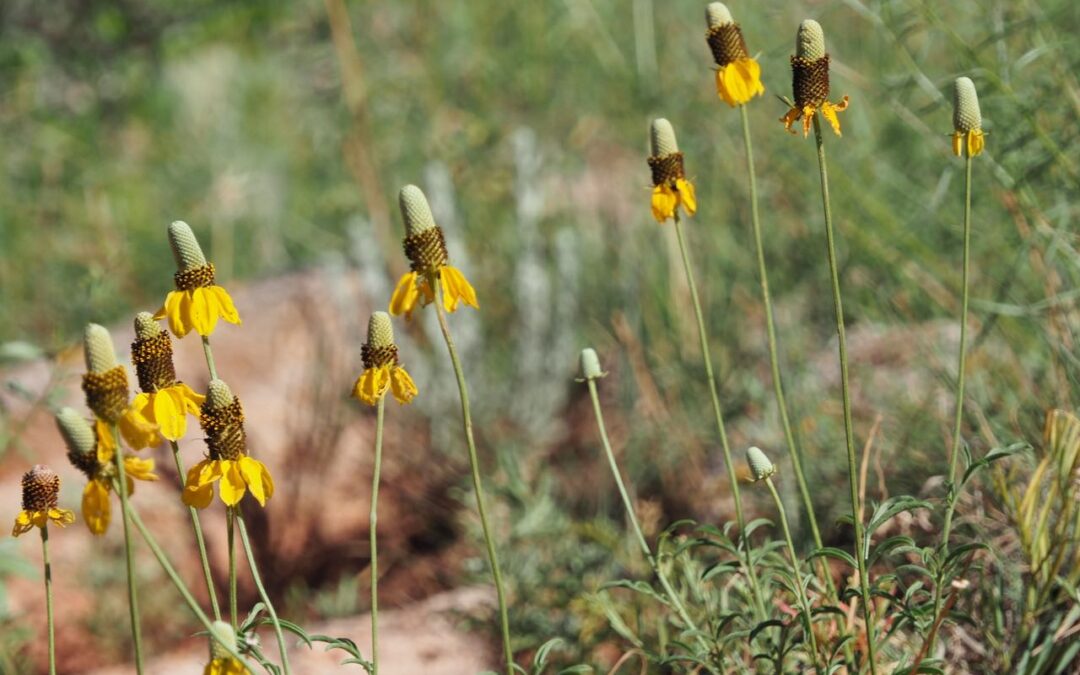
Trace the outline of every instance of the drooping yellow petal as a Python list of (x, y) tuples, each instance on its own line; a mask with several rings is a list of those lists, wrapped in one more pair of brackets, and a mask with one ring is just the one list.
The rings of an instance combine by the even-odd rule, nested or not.
[(955, 155), (959, 157), (962, 156), (965, 137), (965, 133), (960, 131), (955, 131), (952, 137), (952, 148)]
[(390, 314), (395, 315), (405, 314), (407, 318), (411, 317), (411, 313), (415, 306), (419, 295), (419, 290), (417, 286), (418, 273), (414, 272), (409, 272), (401, 277), (393, 293), (390, 303), (389, 310)]
[(153, 396), (153, 408), (154, 420), (158, 425), (161, 435), (171, 441), (176, 441), (183, 437), (186, 430), (186, 411), (183, 397), (170, 388), (157, 391)]
[(760, 65), (755, 59), (747, 58), (735, 62), (738, 71), (745, 84), (748, 94), (746, 100), (764, 94), (765, 90), (760, 77), (761, 70)]
[(969, 157), (974, 157), (980, 154), (984, 150), (985, 141), (984, 132), (980, 129), (973, 129), (967, 133), (967, 148)]
[(107, 464), (111, 462), (116, 450), (116, 445), (115, 438), (108, 424), (102, 420), (96, 418), (95, 423), (95, 432), (97, 440), (97, 448), (96, 450), (98, 463)]
[(192, 327), (202, 336), (208, 336), (212, 334), (216, 326), (218, 318), (216, 298), (203, 287), (198, 287), (189, 292), (191, 299), (191, 310), (190, 319)]
[(214, 285), (207, 288), (215, 297), (219, 316), (228, 322), (239, 326), (242, 322), (231, 297), (223, 286)]
[(677, 179), (676, 188), (680, 201), (687, 214), (691, 216), (696, 213), (697, 207), (695, 188), (691, 182), (683, 178)]
[(50, 508), (47, 513), (49, 520), (59, 527), (65, 527), (71, 524), (75, 521), (75, 516), (74, 512), (68, 509)]
[(449, 296), (453, 298), (452, 308), (448, 308), (447, 311), (456, 311), (459, 300), (476, 309), (480, 309), (475, 290), (461, 271), (454, 267), (448, 265), (441, 268), (440, 275), (443, 284), (444, 298), (444, 307), (446, 307), (446, 297)]
[(176, 390), (183, 400), (186, 411), (197, 418), (200, 417), (201, 406), (205, 401), (205, 396), (197, 393), (184, 383), (180, 382), (170, 388)]
[(95, 479), (89, 481), (84, 488), (81, 507), (83, 519), (88, 529), (95, 535), (103, 535), (107, 530), (111, 517), (111, 505), (109, 499), (110, 487), (103, 481)]
[(716, 70), (716, 83), (718, 94), (728, 105), (734, 107), (745, 103), (755, 96), (764, 93), (764, 88), (760, 80), (760, 66), (754, 59), (744, 58), (730, 63)]
[(804, 137), (805, 138), (809, 135), (815, 114), (817, 112), (815, 108), (811, 106), (805, 106), (802, 112), (802, 116)]
[(155, 463), (153, 459), (145, 459), (129, 456), (124, 458), (125, 469), (126, 475), (137, 480), (148, 481), (156, 481), (159, 477), (154, 473)]
[(390, 383), (388, 366), (377, 367), (365, 369), (354, 385), (353, 396), (368, 405), (375, 405), (385, 392)]
[(234, 506), (242, 499), (247, 489), (237, 461), (227, 460), (220, 460), (221, 470), (221, 479), (219, 483), (219, 492), (223, 503), (229, 506)]
[(261, 506), (265, 506), (266, 500), (273, 496), (274, 488), (273, 480), (267, 468), (259, 461), (243, 454), (237, 461), (241, 474), (252, 494)]
[(391, 385), (394, 397), (400, 404), (408, 404), (418, 393), (418, 389), (410, 376), (404, 368), (399, 366), (394, 366), (390, 372), (390, 377)]
[(182, 496), (183, 503), (188, 506), (203, 509), (210, 505), (213, 495), (213, 479), (208, 477), (214, 473), (214, 466), (217, 462), (207, 459), (191, 467), (188, 471)]
[(666, 183), (653, 187), (651, 202), (652, 213), (654, 217), (658, 222), (662, 223), (673, 216), (678, 204), (678, 198), (672, 189)]
[(178, 338), (183, 338), (191, 329), (191, 299), (190, 292), (177, 290), (169, 292), (163, 305), (154, 315), (155, 319), (167, 318), (170, 329)]
[(793, 134), (797, 133), (792, 127), (797, 120), (802, 116), (803, 112), (799, 107), (791, 107), (789, 110), (781, 120), (786, 130)]
[(12, 534), (13, 537), (17, 537), (27, 532), (33, 528), (32, 518), (31, 513), (25, 510), (21, 510), (17, 515), (15, 519)]
[(118, 421), (119, 431), (131, 449), (139, 450), (144, 448), (157, 446), (161, 441), (158, 431), (157, 425), (149, 420), (133, 407), (129, 407)]
[(839, 120), (836, 111), (837, 109), (829, 102), (827, 101), (821, 105), (821, 116), (829, 122), (837, 136), (842, 136)]

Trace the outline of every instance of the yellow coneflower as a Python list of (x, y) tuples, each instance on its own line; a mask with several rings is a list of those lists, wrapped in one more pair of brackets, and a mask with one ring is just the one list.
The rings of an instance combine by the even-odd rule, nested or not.
[(696, 212), (696, 197), (693, 184), (685, 177), (683, 154), (679, 152), (675, 133), (669, 121), (660, 117), (651, 122), (650, 133), (651, 156), (647, 159), (652, 175), (653, 188), (651, 200), (651, 208), (654, 218), (661, 223), (675, 216), (680, 204), (689, 216)]
[(954, 87), (954, 111), (953, 115), (954, 131), (952, 142), (954, 154), (962, 157), (966, 148), (967, 157), (973, 157), (978, 155), (983, 151), (985, 143), (984, 133), (981, 127), (982, 123), (981, 112), (978, 97), (973, 81), (967, 77), (960, 77), (955, 80)]
[(240, 324), (241, 320), (230, 296), (224, 288), (215, 284), (215, 270), (213, 264), (208, 262), (192, 230), (185, 222), (175, 221), (169, 225), (168, 236), (178, 270), (174, 275), (176, 290), (169, 292), (162, 307), (153, 315), (154, 320), (167, 317), (170, 329), (176, 336), (182, 338), (192, 329), (204, 337), (212, 334), (220, 317), (233, 324)]
[(763, 94), (765, 90), (760, 79), (760, 66), (756, 60), (750, 57), (739, 24), (735, 23), (729, 10), (723, 3), (713, 2), (706, 7), (706, 18), (708, 27), (706, 38), (718, 67), (716, 71), (716, 87), (718, 95), (731, 107), (747, 103), (753, 97)]
[(206, 435), (209, 456), (195, 465), (188, 472), (182, 497), (186, 505), (201, 509), (207, 507), (213, 499), (213, 484), (220, 480), (220, 495), (222, 502), (229, 506), (237, 505), (249, 489), (261, 506), (274, 494), (274, 483), (265, 465), (247, 455), (243, 410), (239, 400), (224, 381), (217, 379), (210, 381), (206, 399), (201, 410), (200, 423)]
[[(230, 649), (235, 652), (237, 648), (237, 641), (235, 633), (232, 627), (229, 623), (219, 620), (212, 623), (213, 636), (209, 637), (209, 647), (210, 659), (204, 669), (203, 675), (242, 675), (249, 674), (250, 670), (245, 665), (230, 654)], [(223, 641), (228, 649), (222, 646)]]
[(441, 284), (444, 308), (448, 312), (454, 312), (461, 302), (479, 309), (476, 293), (461, 271), (448, 264), (449, 258), (444, 236), (440, 227), (436, 225), (426, 197), (420, 189), (413, 185), (407, 185), (399, 192), (399, 203), (406, 230), (403, 246), (411, 265), (411, 271), (401, 278), (395, 289), (390, 303), (389, 312), (393, 315), (405, 315), (408, 319), (417, 305), (424, 306), (435, 301), (435, 283)]
[(402, 404), (409, 403), (418, 393), (417, 388), (407, 371), (400, 364), (397, 347), (394, 341), (393, 330), (390, 317), (386, 312), (373, 312), (369, 320), (367, 341), (362, 347), (361, 355), (365, 369), (354, 385), (353, 396), (369, 405), (375, 405), (389, 388), (397, 401)]
[[(114, 447), (103, 445), (92, 426), (77, 412), (71, 408), (65, 407), (55, 415), (56, 423), (68, 449), (67, 456), (72, 465), (84, 473), (88, 480), (82, 499), (82, 516), (87, 527), (94, 535), (102, 535), (107, 531), (111, 518), (111, 506), (109, 498), (116, 473), (116, 467), (113, 460)], [(128, 495), (134, 492), (134, 480), (154, 481), (159, 478), (154, 473), (154, 460), (127, 456), (124, 459)]]
[(829, 79), (829, 56), (826, 52), (823, 31), (819, 23), (813, 20), (804, 20), (799, 27), (796, 45), (796, 54), (790, 58), (793, 72), (793, 83), (794, 105), (781, 120), (788, 131), (795, 133), (791, 126), (802, 117), (804, 137), (809, 134), (814, 115), (818, 112), (828, 121), (837, 135), (841, 135), (840, 125), (837, 113), (846, 109), (850, 98), (845, 95), (840, 103), (832, 103), (827, 100), (830, 88)]
[(115, 450), (115, 441), (112, 435), (111, 425), (117, 425), (121, 434), (130, 447), (137, 450), (158, 445), (160, 441), (156, 426), (140, 414), (129, 402), (127, 371), (117, 361), (111, 336), (108, 330), (98, 324), (89, 324), (84, 331), (84, 348), (87, 371), (83, 376), (82, 385), (86, 398), (87, 407), (94, 412), (98, 422), (98, 437), (105, 446)]
[(140, 312), (135, 319), (136, 340), (132, 343), (132, 358), (142, 393), (136, 395), (132, 406), (145, 419), (157, 426), (162, 436), (171, 441), (176, 441), (183, 437), (187, 430), (186, 414), (198, 416), (205, 397), (195, 392), (187, 385), (177, 380), (172, 357), (173, 353), (170, 335), (160, 327), (149, 312)]
[(50, 521), (58, 526), (63, 527), (74, 522), (74, 513), (70, 510), (58, 508), (58, 499), (60, 484), (60, 477), (45, 465), (36, 465), (22, 476), (22, 509), (16, 517), (11, 536), (17, 537), (36, 527), (45, 528)]

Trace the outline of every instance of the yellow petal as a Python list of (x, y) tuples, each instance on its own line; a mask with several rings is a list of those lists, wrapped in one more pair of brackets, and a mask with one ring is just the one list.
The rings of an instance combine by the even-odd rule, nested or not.
[(105, 482), (94, 479), (88, 482), (84, 488), (81, 508), (84, 522), (89, 530), (95, 535), (101, 535), (106, 532), (111, 518), (111, 505), (109, 501), (109, 487)]
[(203, 509), (210, 505), (213, 495), (213, 479), (202, 481), (202, 477), (211, 475), (213, 471), (212, 465), (218, 464), (210, 460), (204, 460), (191, 467), (188, 471), (182, 496), (183, 503), (188, 506)]
[(218, 318), (216, 298), (203, 287), (199, 287), (190, 291), (191, 299), (191, 322), (194, 329), (203, 337), (213, 334)]
[(673, 216), (679, 200), (673, 191), (666, 183), (653, 188), (651, 203), (652, 213), (654, 217), (658, 222), (662, 223)]
[(183, 400), (186, 411), (197, 418), (200, 417), (201, 407), (204, 402), (206, 397), (197, 393), (184, 383), (180, 382), (170, 388), (177, 391)]
[(154, 418), (162, 436), (171, 441), (176, 441), (183, 437), (186, 432), (186, 407), (182, 392), (177, 391), (173, 386), (159, 391), (153, 397)]
[(804, 137), (805, 139), (809, 134), (816, 110), (813, 106), (805, 106), (802, 113)]
[[(120, 432), (124, 439), (132, 449), (139, 450), (144, 448), (157, 446), (161, 442), (156, 425), (147, 419), (131, 406), (119, 420), (118, 424)], [(156, 395), (151, 397), (156, 399)]]
[(51, 508), (48, 512), (48, 519), (61, 528), (71, 524), (75, 521), (75, 516), (74, 512), (68, 509)]
[(411, 317), (411, 313), (415, 306), (419, 295), (419, 290), (417, 286), (418, 273), (414, 272), (409, 272), (401, 277), (394, 291), (390, 302), (389, 311), (391, 315), (399, 315), (404, 314), (408, 317)]
[(746, 100), (749, 101), (752, 97), (764, 94), (765, 90), (760, 78), (760, 74), (761, 70), (760, 65), (755, 59), (748, 58), (738, 60), (735, 64), (739, 71), (742, 78), (746, 85), (748, 95)]
[(734, 107), (738, 102), (732, 96), (726, 83), (727, 69), (731, 66), (730, 65), (719, 68), (715, 71), (715, 81), (718, 96), (726, 103), (730, 106)]
[(261, 506), (265, 506), (266, 500), (273, 496), (274, 484), (269, 472), (263, 464), (257, 460), (246, 456), (241, 456), (237, 462), (241, 474), (252, 494)]
[(979, 129), (968, 131), (967, 148), (969, 157), (974, 157), (978, 155), (983, 151), (985, 142), (984, 133)]
[(697, 209), (695, 188), (691, 182), (685, 179), (677, 179), (677, 191), (681, 202), (686, 213), (691, 216), (695, 214)]
[(158, 480), (158, 476), (154, 473), (155, 463), (153, 459), (144, 459), (132, 456), (124, 457), (125, 471), (128, 476), (135, 479), (145, 481), (154, 481)]
[(964, 136), (965, 136), (964, 132), (959, 131), (955, 131), (952, 138), (952, 148), (955, 155), (959, 157), (963, 155)]
[(353, 395), (365, 404), (375, 405), (385, 392), (390, 384), (389, 369), (388, 365), (366, 369), (354, 385)]
[(827, 101), (821, 105), (821, 115), (829, 122), (837, 136), (842, 136), (840, 125), (836, 110), (830, 102)]
[(17, 537), (33, 528), (31, 518), (31, 514), (25, 510), (21, 510), (15, 519), (12, 534), (13, 537)]
[(221, 470), (221, 479), (219, 485), (219, 490), (222, 501), (229, 506), (234, 506), (242, 499), (246, 491), (246, 485), (237, 462), (230, 460), (220, 460)]
[(155, 315), (156, 319), (167, 317), (170, 329), (179, 339), (183, 337), (191, 330), (191, 302), (190, 291), (170, 291), (167, 296), (163, 306)]
[(799, 119), (802, 114), (802, 110), (797, 107), (792, 107), (781, 120), (784, 125), (786, 130), (793, 134), (797, 133), (792, 127), (795, 122)]
[(226, 290), (226, 289), (220, 286), (214, 285), (206, 289), (215, 296), (217, 308), (219, 316), (228, 322), (237, 325), (242, 323), (241, 319), (231, 297)]
[(454, 310), (459, 300), (479, 310), (478, 302), (475, 290), (460, 270), (451, 266), (444, 266), (440, 271), (440, 275), (444, 280), (444, 292), (447, 292), (447, 282), (449, 285), (449, 292), (453, 294), (454, 300)]
[(418, 393), (418, 389), (410, 376), (403, 367), (398, 366), (391, 369), (390, 376), (391, 386), (395, 399), (401, 404), (408, 404)]
[(107, 464), (111, 462), (116, 449), (116, 445), (115, 438), (108, 424), (98, 418), (95, 422), (95, 431), (97, 439), (97, 461), (102, 464)]

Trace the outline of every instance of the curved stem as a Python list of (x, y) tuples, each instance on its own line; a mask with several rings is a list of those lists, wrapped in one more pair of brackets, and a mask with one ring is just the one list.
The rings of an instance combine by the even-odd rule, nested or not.
[(371, 582), (371, 638), (372, 642), (371, 655), (372, 670), (370, 675), (378, 675), (378, 569), (377, 546), (377, 511), (381, 469), (385, 399), (385, 394), (378, 399), (377, 408), (373, 472), (369, 518), (370, 558)]
[(279, 649), (279, 654), (285, 675), (289, 675), (291, 671), (287, 653), (287, 647), (276, 611), (265, 589), (256, 563), (243, 516), (237, 505), (229, 509), (233, 511), (234, 521), (239, 531), (249, 568), (261, 599), (266, 607), (274, 629)]
[(732, 458), (711, 359), (707, 332), (680, 218), (677, 211), (674, 215), (674, 225), (698, 326), (700, 344), (716, 422), (735, 507), (739, 534), (745, 554), (744, 564), (751, 587), (753, 599), (760, 618), (764, 620), (767, 616), (756, 572), (752, 562), (751, 551), (746, 535), (746, 529), (738, 480)]
[(52, 573), (48, 545), (48, 531), (47, 524), (40, 529), (42, 548), (46, 601), (48, 648), (49, 664), (49, 675), (56, 675), (55, 634), (53, 607)]
[(477, 451), (473, 434), (472, 421), (466, 383), (460, 362), (444, 312), (442, 287), (435, 278), (430, 283), (435, 289), (435, 300), (433, 304), (441, 331), (448, 349), (450, 359), (454, 370), (459, 391), (464, 431), (468, 449), (472, 480), (490, 567), (496, 589), (505, 664), (507, 675), (514, 675), (513, 651), (511, 646), (507, 603), (498, 559), (488, 520)]
[(117, 480), (114, 486), (118, 494), (122, 508), (126, 572), (128, 589), (129, 611), (133, 642), (136, 672), (141, 675), (143, 671), (141, 629), (139, 614), (137, 587), (134, 568), (134, 550), (132, 544), (128, 516), (128, 481), (121, 448), (120, 438), (117, 426), (113, 423), (112, 432), (114, 439), (115, 449), (113, 457), (117, 473)]
[(237, 571), (235, 548), (235, 522), (236, 518), (232, 507), (227, 507), (227, 545), (228, 553), (229, 597), (230, 622), (234, 631), (238, 629)]
[(855, 539), (854, 545), (860, 585), (867, 642), (867, 658), (871, 674), (876, 675), (874, 632), (874, 612), (869, 587), (864, 550), (864, 528), (861, 517), (858, 483), (858, 468), (856, 456), (843, 310), (835, 245), (835, 238), (829, 193), (825, 153), (819, 115), (814, 115), (813, 120), (820, 177), (826, 236), (827, 253), (833, 296), (838, 342), (838, 351), (840, 366), (843, 412), (848, 465), (849, 483)]
[[(198, 510), (193, 507), (188, 507), (194, 533), (199, 551), (202, 568), (215, 620), (220, 620), (221, 616), (219, 604), (210, 566)], [(186, 473), (177, 441), (170, 441), (177, 470), (181, 480), (185, 480)]]
[(648, 563), (662, 586), (672, 605), (686, 626), (696, 634), (703, 647), (708, 649), (708, 645), (695, 622), (690, 617), (682, 601), (659, 566), (642, 531), (627, 490), (624, 483), (608, 437), (596, 386), (595, 379), (589, 378), (587, 384), (602, 442), (608, 462), (623, 502), (624, 507), (638, 543)]
[(802, 574), (799, 569), (799, 562), (789, 526), (785, 509), (779, 495), (770, 477), (764, 479), (773, 498), (779, 514), (782, 527), (788, 547), (791, 561), (791, 568), (795, 579), (797, 595), (805, 620), (805, 629), (815, 667), (820, 674), (826, 671), (821, 670), (818, 661), (819, 655), (815, 635), (813, 629), (813, 619), (809, 601), (806, 595)]

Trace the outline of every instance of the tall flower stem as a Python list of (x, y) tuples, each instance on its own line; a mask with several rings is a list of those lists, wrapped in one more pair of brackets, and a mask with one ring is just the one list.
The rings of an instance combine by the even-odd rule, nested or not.
[(813, 121), (819, 169), (826, 235), (827, 253), (830, 272), (837, 330), (841, 380), (843, 415), (845, 431), (850, 493), (855, 537), (854, 547), (859, 579), (867, 641), (867, 659), (871, 674), (876, 675), (874, 632), (874, 612), (869, 587), (864, 550), (864, 528), (860, 514), (860, 504), (858, 482), (858, 467), (856, 457), (844, 319), (835, 244), (835, 238), (828, 185), (827, 168), (823, 137), (819, 119), (820, 115), (814, 115)]
[(48, 545), (48, 531), (47, 525), (39, 528), (42, 544), (43, 565), (46, 597), (47, 630), (48, 642), (49, 670), (50, 675), (56, 675), (55, 636), (55, 629), (53, 607), (52, 574)]
[(285, 675), (289, 675), (291, 671), (287, 653), (287, 647), (276, 611), (265, 589), (256, 563), (243, 516), (237, 505), (231, 508), (234, 515), (234, 521), (239, 531), (251, 574), (262, 601), (266, 607), (275, 633), (279, 649), (279, 654)]
[[(202, 568), (215, 620), (221, 620), (220, 609), (207, 553), (198, 510), (193, 507), (189, 507), (189, 512), (195, 537), (199, 551)], [(186, 477), (186, 471), (179, 450), (178, 441), (170, 441), (171, 446), (177, 470), (182, 481)]]
[[(760, 219), (755, 168), (747, 109), (745, 105), (739, 106), (746, 154), (751, 206), (751, 216), (762, 296), (765, 311), (768, 345), (772, 378), (781, 424), (804, 507), (816, 547), (820, 549), (823, 544), (810, 493), (803, 468), (799, 449), (792, 429), (779, 362), (779, 350), (765, 257)], [(821, 569), (829, 588), (831, 598), (835, 601), (837, 597), (836, 589), (826, 563), (821, 559)]]
[(443, 305), (443, 294), (441, 286), (436, 279), (432, 279), (431, 284), (435, 289), (436, 298), (433, 304), (441, 331), (444, 338), (455, 374), (459, 392), (464, 432), (468, 448), (472, 480), (480, 519), (488, 557), (496, 590), (499, 613), (506, 673), (510, 675), (514, 675), (514, 663), (511, 643), (507, 603), (500, 567), (488, 520), (477, 451), (474, 438), (467, 386), (461, 364), (447, 322)]
[(137, 512), (129, 505), (125, 510), (128, 517), (139, 531), (145, 542), (182, 597), (197, 619), (208, 632), (230, 655), (242, 663), (246, 662), (237, 650), (219, 639), (210, 620), (200, 607), (166, 555), (141, 519)]
[(692, 620), (679, 596), (658, 564), (640, 526), (627, 490), (624, 483), (608, 437), (599, 400), (595, 379), (589, 378), (587, 384), (602, 442), (608, 462), (623, 502), (624, 507), (638, 543), (648, 563), (662, 586), (669, 601), (687, 628), (695, 633), (706, 649), (708, 645), (696, 623)]
[(376, 422), (373, 472), (369, 518), (370, 558), (371, 586), (371, 660), (372, 666), (371, 675), (378, 675), (378, 596), (377, 511), (381, 469), (384, 417), (386, 394), (378, 399)]
[[(972, 158), (969, 154), (965, 142), (965, 184), (963, 238), (962, 297), (957, 379), (957, 392), (955, 411), (953, 440), (949, 458), (949, 471), (946, 486), (948, 490), (942, 538), (943, 554), (947, 555), (954, 513), (959, 496), (955, 485), (958, 457), (962, 442), (962, 422), (964, 402), (969, 292), (971, 213), (972, 175)], [(935, 585), (934, 602), (934, 616), (937, 621), (942, 609), (942, 584), (941, 580)], [(929, 647), (933, 650), (933, 642)]]
[(738, 480), (732, 458), (717, 387), (712, 365), (707, 331), (680, 218), (677, 211), (674, 216), (674, 225), (697, 322), (703, 359), (711, 397), (712, 405), (735, 506), (739, 534), (745, 554), (745, 565), (756, 609), (760, 618), (767, 618), (765, 607), (746, 534), (745, 522)]
[(229, 588), (229, 600), (230, 622), (235, 633), (238, 627), (237, 570), (235, 547), (235, 522), (236, 518), (232, 507), (227, 507), (227, 536)]
[(763, 479), (773, 498), (779, 514), (782, 527), (788, 547), (791, 560), (791, 567), (794, 577), (797, 595), (805, 620), (806, 635), (812, 655), (812, 659), (818, 672), (826, 672), (818, 668), (818, 652), (816, 638), (813, 629), (813, 619), (809, 602), (807, 598), (802, 576), (799, 567), (799, 561), (791, 534), (785, 509), (782, 501), (770, 477)]
[(115, 445), (114, 458), (117, 474), (116, 490), (125, 516), (122, 518), (124, 535), (125, 560), (128, 591), (129, 611), (135, 660), (136, 674), (141, 675), (143, 671), (141, 630), (139, 612), (137, 586), (135, 575), (134, 552), (130, 532), (129, 520), (126, 514), (129, 512), (128, 503), (128, 481), (122, 453), (119, 433), (115, 423), (111, 429)]
[(218, 379), (214, 357), (212, 349), (210, 345), (209, 336), (201, 336), (201, 341), (205, 358), (211, 378), (212, 379)]

